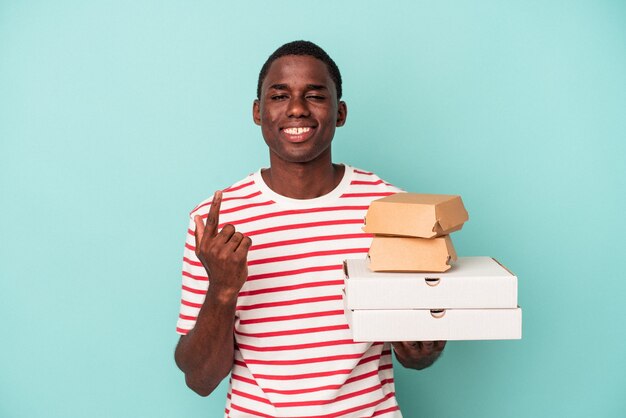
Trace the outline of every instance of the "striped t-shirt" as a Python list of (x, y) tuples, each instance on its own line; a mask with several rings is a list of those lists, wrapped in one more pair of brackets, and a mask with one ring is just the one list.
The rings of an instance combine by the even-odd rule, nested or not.
[[(342, 265), (344, 259), (365, 257), (371, 242), (371, 236), (362, 231), (364, 217), (371, 201), (400, 191), (372, 173), (346, 166), (343, 179), (333, 191), (319, 198), (301, 200), (284, 197), (272, 191), (263, 181), (260, 170), (224, 190), (219, 216), (220, 228), (228, 222), (253, 240), (248, 256), (248, 278), (238, 295), (234, 333), (236, 347), (224, 417), (401, 417), (395, 395), (390, 343), (357, 343), (352, 340), (344, 313), (342, 295), (344, 287)], [(194, 216), (200, 214), (205, 220), (212, 200), (208, 199), (192, 211), (184, 252), (182, 279), (182, 298), (177, 326), (177, 333), (185, 334), (193, 327), (210, 282), (194, 251)]]

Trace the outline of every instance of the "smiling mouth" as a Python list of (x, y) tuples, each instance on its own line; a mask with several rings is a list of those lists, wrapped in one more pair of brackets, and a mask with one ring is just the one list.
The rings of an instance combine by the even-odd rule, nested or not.
[(307, 141), (313, 135), (315, 127), (289, 127), (287, 128), (282, 128), (281, 130), (283, 134), (283, 138), (289, 142), (294, 143), (301, 143)]
[(301, 135), (310, 132), (312, 128), (308, 127), (299, 127), (297, 128), (284, 128), (283, 131), (288, 134), (291, 135)]

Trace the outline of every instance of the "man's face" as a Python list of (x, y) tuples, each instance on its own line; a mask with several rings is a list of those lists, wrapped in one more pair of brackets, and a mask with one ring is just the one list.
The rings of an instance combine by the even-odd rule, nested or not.
[(336, 88), (324, 62), (310, 56), (288, 55), (275, 60), (271, 65), (262, 84), (261, 97), (253, 103), (253, 117), (256, 124), (261, 126), (263, 136), (270, 149), (272, 162), (306, 163), (327, 155), (330, 159), (330, 147), (336, 127), (344, 125), (347, 113), (345, 102), (338, 102), (336, 95)]

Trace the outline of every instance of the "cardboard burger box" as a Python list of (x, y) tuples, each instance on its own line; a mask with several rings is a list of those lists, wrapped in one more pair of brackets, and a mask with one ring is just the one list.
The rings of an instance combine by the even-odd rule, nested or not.
[(409, 341), (454, 340), (521, 339), (521, 310), (517, 305), (517, 277), (491, 257), (460, 257), (451, 270), (444, 273), (421, 273), (373, 272), (368, 268), (366, 259), (346, 260), (344, 264), (344, 304), (346, 317), (355, 341)]
[(373, 271), (420, 272), (444, 272), (451, 268), (450, 262), (458, 259), (449, 235), (428, 239), (423, 238), (376, 235), (373, 239), (368, 253), (369, 269)]
[(403, 193), (397, 193), (386, 197), (372, 201), (366, 214), (363, 230), (368, 233), (384, 235), (409, 236), (424, 238), (432, 238), (445, 235), (460, 229), (469, 218), (460, 196), (453, 195)]

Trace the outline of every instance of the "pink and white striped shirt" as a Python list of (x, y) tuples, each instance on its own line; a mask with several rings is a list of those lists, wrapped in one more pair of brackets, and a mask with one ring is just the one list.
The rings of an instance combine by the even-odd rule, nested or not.
[[(253, 240), (248, 259), (249, 276), (238, 296), (234, 333), (236, 347), (224, 417), (385, 417), (402, 417), (395, 398), (391, 349), (389, 343), (355, 343), (351, 338), (343, 310), (343, 278), (342, 263), (344, 259), (365, 257), (372, 238), (361, 230), (365, 214), (371, 201), (400, 191), (372, 173), (346, 166), (344, 177), (338, 186), (328, 194), (315, 199), (301, 200), (288, 198), (275, 193), (264, 183), (259, 170), (223, 191), (219, 229), (228, 222)], [(208, 275), (195, 255), (193, 215), (199, 214), (206, 218), (211, 202), (209, 198), (192, 211), (184, 252), (182, 279), (182, 298), (176, 332), (184, 335), (193, 328), (209, 284)]]

